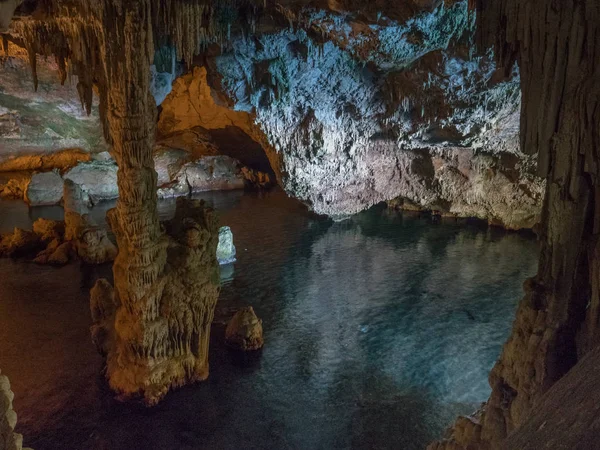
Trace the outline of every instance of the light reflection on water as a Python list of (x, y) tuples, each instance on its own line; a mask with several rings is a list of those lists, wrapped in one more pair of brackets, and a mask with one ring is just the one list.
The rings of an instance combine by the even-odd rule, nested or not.
[[(231, 193), (217, 193), (204, 195), (221, 213), (222, 223), (232, 227), (239, 260), (225, 272), (219, 309), (251, 304), (264, 321), (266, 346), (259, 358), (238, 358), (222, 347), (222, 328), (213, 328), (210, 377), (206, 383), (173, 392), (155, 409), (114, 402), (100, 375), (102, 363), (90, 344), (87, 293), (97, 275), (110, 275), (110, 267), (81, 269), (75, 265), (57, 269), (0, 259), (0, 368), (12, 378), (20, 432), (25, 433), (25, 443), (37, 449), (223, 449), (270, 448), (274, 449), (361, 448), (421, 449), (441, 432), (457, 413), (469, 413), (488, 397), (487, 375), (508, 333), (524, 279), (536, 271), (537, 247), (534, 241), (520, 235), (455, 224), (432, 225), (429, 221), (376, 209), (344, 222), (336, 223), (309, 215), (300, 205), (277, 192), (264, 195)], [(160, 212), (163, 219), (173, 212), (174, 202), (162, 202)], [(26, 227), (28, 219), (20, 213), (11, 218)]]

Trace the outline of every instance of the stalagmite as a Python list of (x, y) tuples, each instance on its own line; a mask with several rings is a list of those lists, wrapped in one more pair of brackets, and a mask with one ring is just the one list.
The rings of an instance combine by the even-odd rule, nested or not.
[(106, 67), (106, 119), (113, 144), (113, 153), (119, 167), (118, 180), (120, 196), (116, 209), (109, 211), (108, 220), (118, 242), (119, 252), (114, 265), (115, 288), (110, 298), (92, 302), (96, 305), (105, 304), (103, 311), (109, 314), (106, 331), (107, 341), (100, 346), (107, 352), (107, 373), (111, 387), (126, 396), (141, 394), (149, 405), (157, 402), (170, 388), (206, 378), (208, 374), (208, 343), (209, 329), (218, 293), (218, 266), (216, 261), (217, 227), (213, 213), (197, 202), (179, 201), (176, 215), (169, 227), (171, 238), (163, 233), (157, 215), (156, 175), (152, 154), (155, 122), (155, 105), (149, 89), (149, 77), (154, 45), (151, 25), (151, 5), (149, 1), (116, 4), (103, 13), (117, 23), (105, 28), (103, 48)]
[(14, 398), (14, 394), (11, 389), (9, 379), (0, 372), (0, 449), (13, 450), (19, 450), (23, 449), (23, 435), (14, 432), (17, 420), (17, 416), (12, 406), (12, 402)]
[(525, 422), (547, 391), (591, 349), (599, 343), (600, 309), (600, 195), (599, 189), (600, 133), (600, 6), (596, 0), (554, 2), (550, 0), (523, 2), (516, 0), (478, 0), (479, 41), (484, 45), (495, 45), (497, 59), (507, 70), (517, 61), (520, 67), (523, 98), (521, 134), (523, 151), (539, 154), (539, 171), (548, 181), (542, 221), (541, 252), (538, 274), (525, 283), (525, 296), (519, 306), (511, 335), (489, 377), (492, 393), (479, 418), (471, 420), (473, 427), (460, 427), (460, 420), (446, 440), (431, 445), (429, 449), (502, 449), (502, 441)]
[(250, 306), (241, 309), (236, 313), (227, 325), (225, 336), (226, 342), (231, 348), (243, 351), (251, 351), (258, 350), (263, 347), (264, 343), (262, 321), (256, 315), (253, 308)]
[(158, 219), (157, 206), (157, 175), (154, 169), (153, 153), (156, 119), (156, 105), (150, 91), (150, 67), (154, 60), (155, 46), (170, 45), (189, 63), (201, 47), (225, 38), (230, 25), (217, 20), (218, 10), (236, 9), (243, 4), (257, 11), (250, 1), (238, 0), (208, 4), (202, 1), (150, 0), (129, 1), (115, 0), (71, 2), (58, 0), (44, 5), (45, 20), (25, 19), (14, 22), (13, 29), (29, 51), (35, 85), (35, 54), (55, 55), (60, 65), (79, 77), (77, 87), (84, 107), (90, 112), (93, 86), (99, 90), (100, 110), (106, 137), (118, 166), (118, 184), (120, 196), (115, 209), (108, 212), (107, 219), (117, 241), (119, 250), (114, 265), (114, 287), (102, 279), (92, 291), (91, 306), (94, 322), (92, 333), (94, 342), (107, 359), (107, 376), (111, 387), (125, 397), (141, 395), (147, 404), (154, 404), (172, 388), (206, 378), (208, 374), (208, 339), (219, 288), (219, 276), (216, 256), (218, 229), (215, 214), (202, 203), (180, 199), (175, 218), (163, 228)]

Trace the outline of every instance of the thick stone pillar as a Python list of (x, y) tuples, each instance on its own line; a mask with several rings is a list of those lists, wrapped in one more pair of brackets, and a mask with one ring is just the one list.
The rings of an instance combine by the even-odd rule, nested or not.
[(215, 255), (218, 238), (217, 222), (214, 214), (200, 203), (184, 200), (179, 201), (176, 217), (169, 226), (166, 234), (159, 223), (157, 211), (157, 177), (152, 156), (156, 117), (156, 107), (150, 92), (150, 67), (154, 50), (150, 0), (127, 1), (107, 0), (104, 4), (103, 19), (104, 27), (100, 45), (102, 58), (106, 70), (103, 105), (108, 135), (118, 167), (118, 183), (120, 195), (117, 205), (108, 215), (109, 222), (118, 242), (119, 252), (114, 265), (114, 289), (103, 279), (92, 290), (93, 338), (101, 351), (107, 355), (107, 374), (111, 388), (127, 396), (143, 395), (148, 405), (157, 402), (170, 388), (206, 378), (208, 374), (208, 338), (219, 287), (218, 266)]

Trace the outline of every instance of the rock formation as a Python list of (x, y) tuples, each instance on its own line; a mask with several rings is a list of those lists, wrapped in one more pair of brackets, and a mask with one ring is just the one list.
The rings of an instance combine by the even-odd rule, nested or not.
[(31, 231), (24, 230), (16, 227), (13, 232), (0, 236), (0, 256), (18, 257), (36, 251), (42, 243), (39, 235)]
[[(213, 2), (93, 0), (77, 2), (58, 0), (42, 3), (40, 14), (14, 21), (9, 37), (27, 48), (35, 87), (38, 83), (37, 54), (54, 55), (63, 81), (72, 70), (83, 106), (91, 113), (95, 87), (99, 93), (101, 120), (118, 167), (119, 202), (108, 218), (120, 248), (114, 264), (114, 288), (101, 280), (92, 293), (93, 337), (100, 350), (106, 354), (110, 386), (127, 396), (141, 394), (151, 405), (173, 387), (207, 377), (208, 331), (218, 290), (217, 231), (215, 215), (202, 204), (181, 199), (175, 218), (163, 230), (157, 215), (157, 178), (153, 156), (157, 116), (151, 78), (156, 49), (166, 46), (191, 68), (163, 103), (158, 134), (184, 133), (187, 128), (236, 126), (263, 147), (282, 186), (318, 212), (341, 218), (378, 202), (398, 198), (400, 204), (455, 214), (475, 215), (514, 229), (535, 224), (545, 188), (541, 233), (542, 250), (538, 275), (527, 282), (512, 334), (490, 376), (492, 394), (484, 409), (471, 419), (461, 419), (448, 439), (431, 448), (499, 448), (506, 437), (525, 423), (537, 401), (597, 344), (600, 315), (598, 162), (600, 105), (600, 10), (595, 0), (531, 1), (512, 0), (373, 2), (321, 2), (283, 1), (272, 11), (286, 26), (264, 27), (262, 35), (234, 29), (241, 23), (256, 31), (255, 16), (268, 3), (244, 1)], [(27, 249), (41, 242), (39, 235), (17, 229), (0, 247)], [(222, 54), (206, 53), (203, 68), (193, 67), (195, 53), (213, 43), (225, 43)], [(13, 111), (2, 111), (2, 131), (16, 134), (19, 124)], [(3, 2), (2, 26), (11, 15), (15, 2)], [(475, 30), (474, 4), (477, 8), (478, 55), (473, 54)], [(67, 250), (52, 244), (57, 261)], [(225, 91), (232, 103), (223, 102), (216, 91)], [(521, 109), (520, 148), (517, 126)]]
[[(38, 81), (38, 90), (34, 91), (33, 74), (29, 68), (30, 58), (21, 41), (16, 40), (21, 46), (0, 37), (0, 85), (3, 89), (0, 93), (0, 138), (2, 142), (0, 149), (0, 171), (14, 170), (43, 169), (38, 166), (42, 163), (47, 167), (64, 169), (67, 165), (74, 166), (73, 161), (89, 159), (90, 155), (107, 149), (99, 122), (98, 107), (93, 108), (89, 117), (82, 107), (75, 86), (66, 80), (61, 85), (60, 68), (56, 58), (37, 56), (36, 61), (36, 73)], [(31, 5), (32, 1), (28, 0), (24, 6)], [(13, 27), (18, 20), (13, 21)]]
[(12, 402), (14, 398), (14, 393), (11, 391), (9, 379), (4, 375), (2, 375), (0, 370), (0, 449), (5, 450), (23, 450), (23, 436), (14, 432), (17, 421), (17, 416), (12, 406)]
[[(538, 222), (545, 182), (534, 175), (536, 157), (522, 153), (518, 147), (519, 71), (512, 67), (505, 72), (497, 67), (491, 50), (473, 55), (474, 16), (469, 14), (468, 1), (423, 2), (411, 1), (398, 5), (293, 1), (280, 1), (277, 7), (266, 6), (269, 13), (264, 25), (250, 34), (238, 32), (246, 17), (252, 25), (257, 12), (267, 4), (239, 1), (207, 5), (200, 1), (196, 15), (152, 16), (157, 32), (172, 45), (155, 45), (158, 50), (150, 62), (151, 89), (162, 108), (157, 127), (160, 143), (199, 128), (222, 133), (238, 132), (267, 156), (276, 179), (288, 193), (300, 199), (317, 212), (341, 218), (379, 202), (397, 199), (396, 205), (409, 204), (458, 216), (475, 216), (509, 228), (529, 228)], [(53, 46), (36, 45), (36, 29), (31, 20), (20, 20), (13, 26), (15, 34), (33, 50), (49, 53)], [(62, 25), (44, 25), (44, 31), (61, 37), (56, 44), (75, 42), (81, 30), (66, 28), (67, 18)], [(235, 18), (226, 28), (232, 43), (214, 38), (224, 31), (210, 20), (217, 16)], [(265, 187), (275, 180), (265, 179), (263, 174), (244, 169), (245, 178)], [(85, 90), (86, 107), (92, 106), (89, 74), (78, 81), (80, 91)], [(191, 57), (212, 41), (221, 44), (221, 54), (209, 48), (199, 59)], [(186, 190), (186, 183), (180, 179), (179, 187), (161, 190), (160, 196), (171, 196)], [(197, 37), (189, 42), (184, 39), (184, 29), (194, 29), (196, 19), (201, 23)], [(188, 71), (178, 78), (184, 54)], [(193, 142), (171, 148), (190, 150)], [(84, 48), (80, 60), (91, 52)]]
[[(67, 65), (77, 74), (80, 98), (88, 113), (92, 110), (93, 88), (98, 88), (101, 118), (106, 137), (118, 167), (117, 180), (120, 197), (115, 208), (108, 213), (108, 221), (117, 241), (119, 250), (113, 266), (114, 289), (101, 280), (92, 293), (92, 314), (97, 327), (93, 333), (94, 339), (107, 358), (107, 374), (111, 388), (125, 396), (142, 395), (148, 404), (154, 404), (172, 388), (206, 378), (208, 374), (208, 338), (219, 287), (218, 263), (216, 259), (217, 223), (214, 213), (197, 201), (179, 201), (175, 217), (164, 230), (158, 220), (157, 205), (157, 175), (154, 169), (153, 151), (157, 108), (151, 93), (150, 67), (154, 61), (154, 49), (164, 41), (176, 47), (178, 57), (191, 61), (195, 53), (214, 40), (223, 39), (228, 22), (216, 22), (215, 16), (225, 17), (219, 9), (236, 8), (235, 2), (210, 7), (202, 2), (154, 1), (144, 0), (133, 2), (117, 0), (78, 2), (75, 6), (66, 1), (58, 0), (40, 5), (39, 16), (14, 22), (14, 33), (29, 51), (34, 84), (37, 88), (36, 52), (57, 57), (60, 75), (65, 75)], [(67, 219), (67, 231), (72, 228)]]
[(600, 414), (600, 392), (597, 388), (597, 369), (600, 363), (600, 348), (595, 348), (583, 357), (567, 374), (551, 387), (549, 391), (541, 397), (524, 422), (507, 440), (503, 445), (504, 449), (535, 450), (542, 449), (565, 450), (585, 450), (597, 448), (600, 434), (600, 425), (598, 421)]
[(78, 186), (82, 193), (88, 200), (91, 205), (104, 201), (116, 199), (119, 195), (117, 184), (117, 165), (112, 161), (93, 161), (85, 163), (81, 163), (76, 166), (64, 174), (64, 180), (68, 180)]
[(219, 229), (219, 238), (217, 250), (217, 258), (218, 262), (222, 265), (231, 263), (236, 261), (236, 249), (233, 242), (233, 234), (230, 227), (224, 226)]
[(32, 206), (53, 205), (60, 203), (63, 195), (63, 180), (59, 173), (53, 171), (34, 174), (28, 184), (25, 191), (25, 199), (28, 204)]
[[(115, 289), (105, 280), (99, 280), (91, 292), (92, 330), (93, 341), (101, 353), (107, 356), (107, 375), (112, 388), (127, 397), (141, 394), (148, 405), (156, 404), (170, 389), (204, 379), (208, 376), (208, 348), (211, 324), (220, 286), (217, 258), (217, 223), (215, 214), (201, 202), (179, 198), (174, 218), (166, 224), (168, 249), (165, 263), (165, 270), (143, 297), (135, 297), (136, 303), (132, 302), (135, 292), (124, 298), (123, 288), (127, 286), (127, 279), (121, 278), (123, 268), (116, 265), (124, 263), (123, 247), (119, 246), (119, 256), (115, 264)], [(109, 212), (112, 227), (118, 226), (116, 219), (117, 209)]]
[(70, 180), (65, 180), (62, 198), (64, 197), (65, 221), (57, 221), (40, 218), (33, 223), (33, 232), (16, 228), (13, 233), (1, 236), (0, 243), (0, 256), (19, 257), (33, 257), (33, 262), (40, 264), (64, 265), (78, 257), (82, 261), (89, 264), (101, 264), (113, 261), (117, 254), (117, 248), (108, 237), (106, 229), (96, 225), (88, 214), (89, 197), (81, 188)]
[(531, 227), (540, 214), (544, 185), (535, 175), (535, 158), (521, 152), (518, 145), (519, 71), (510, 69), (508, 78), (496, 65), (491, 51), (482, 56), (472, 55), (473, 17), (468, 11), (467, 0), (403, 6), (389, 4), (388, 11), (396, 17), (386, 17), (383, 9), (372, 15), (368, 5), (346, 4), (337, 7), (307, 8), (292, 3), (279, 10), (296, 28), (234, 40), (231, 50), (216, 58), (214, 65), (226, 93), (233, 99), (236, 110), (252, 113), (279, 157), (281, 182), (286, 191), (302, 200), (318, 213), (341, 217), (355, 213), (376, 203), (400, 197), (427, 209), (436, 209), (462, 216), (475, 216), (512, 228)]
[(88, 264), (101, 264), (113, 261), (117, 253), (117, 248), (108, 238), (106, 230), (96, 225), (87, 214), (82, 215), (76, 212), (68, 210), (65, 216), (65, 221), (57, 221), (40, 218), (33, 225), (33, 232), (16, 228), (13, 232), (1, 236), (0, 243), (0, 256), (31, 258), (32, 261), (38, 264), (64, 265), (78, 258)]
[(246, 351), (251, 351), (258, 350), (263, 347), (264, 343), (263, 335), (262, 320), (259, 320), (251, 306), (238, 310), (228, 324), (225, 333), (226, 343), (231, 347), (237, 350)]
[[(502, 449), (504, 439), (512, 433), (520, 434), (519, 429), (539, 407), (546, 392), (598, 343), (600, 301), (599, 222), (598, 175), (600, 135), (600, 57), (600, 9), (594, 0), (554, 2), (547, 0), (525, 3), (514, 0), (477, 1), (479, 45), (495, 45), (496, 60), (507, 70), (517, 61), (520, 67), (523, 104), (521, 123), (521, 144), (524, 151), (538, 155), (539, 174), (547, 180), (540, 238), (542, 246), (538, 274), (525, 283), (525, 295), (519, 306), (511, 335), (490, 375), (491, 396), (476, 420), (464, 428), (465, 419), (461, 419), (445, 441), (432, 445), (430, 449)], [(568, 418), (572, 422), (585, 419), (586, 412), (573, 410), (578, 416)]]

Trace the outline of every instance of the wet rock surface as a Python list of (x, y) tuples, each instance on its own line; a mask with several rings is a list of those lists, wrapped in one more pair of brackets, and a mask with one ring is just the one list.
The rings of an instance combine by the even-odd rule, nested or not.
[(23, 435), (13, 432), (17, 423), (17, 415), (13, 409), (14, 394), (11, 390), (10, 382), (7, 376), (2, 374), (0, 370), (0, 448), (4, 450), (23, 450)]
[(63, 180), (59, 173), (53, 171), (34, 174), (27, 186), (25, 196), (26, 201), (32, 206), (54, 205), (60, 203), (63, 195)]
[(79, 164), (64, 175), (64, 180), (69, 180), (79, 187), (83, 194), (87, 196), (92, 204), (95, 204), (102, 201), (111, 200), (118, 198), (119, 194), (117, 182), (117, 165), (113, 162), (94, 161), (92, 162)]
[(217, 259), (220, 265), (230, 264), (236, 261), (236, 248), (233, 241), (233, 234), (229, 226), (224, 226), (219, 229), (219, 240), (217, 250)]
[(116, 247), (108, 237), (106, 229), (95, 224), (88, 214), (83, 215), (68, 210), (65, 214), (65, 221), (58, 221), (41, 218), (33, 222), (33, 231), (16, 228), (13, 232), (0, 236), (0, 256), (27, 258), (38, 264), (48, 264), (61, 266), (78, 259), (88, 264), (101, 264), (113, 261), (118, 251)]
[(250, 306), (238, 310), (228, 324), (225, 333), (225, 338), (227, 345), (236, 350), (245, 351), (253, 351), (258, 350), (264, 346), (262, 321), (256, 315), (253, 308)]

